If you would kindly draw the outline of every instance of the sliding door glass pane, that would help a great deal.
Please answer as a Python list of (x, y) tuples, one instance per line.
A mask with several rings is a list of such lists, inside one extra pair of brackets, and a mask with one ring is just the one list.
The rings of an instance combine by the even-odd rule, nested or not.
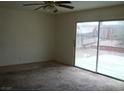
[(82, 23), (77, 23), (76, 38), (76, 49), (75, 53), (76, 51), (75, 56), (75, 66), (76, 66), (90, 70), (95, 71), (96, 71), (96, 56), (97, 50), (98, 30), (98, 22), (80, 22)]
[(100, 43), (99, 48), (99, 57), (98, 68), (98, 72), (111, 76), (121, 79), (123, 79), (124, 81), (124, 21), (105, 21), (100, 23), (100, 37), (99, 42), (100, 40), (99, 45)]

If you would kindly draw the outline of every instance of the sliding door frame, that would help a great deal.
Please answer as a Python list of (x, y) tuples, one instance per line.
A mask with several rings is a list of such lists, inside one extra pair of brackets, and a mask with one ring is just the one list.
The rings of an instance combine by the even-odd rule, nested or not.
[[(74, 67), (88, 71), (90, 71), (90, 72), (98, 74), (109, 77), (110, 78), (115, 79), (121, 81), (123, 81), (124, 83), (124, 80), (111, 76), (104, 74), (100, 73), (97, 71), (98, 67), (99, 55), (99, 44), (100, 30), (100, 24), (101, 22), (110, 21), (123, 21), (124, 19), (109, 19), (107, 20), (93, 20), (89, 21), (91, 20), (87, 21), (76, 21), (75, 24), (74, 39), (73, 41), (74, 43), (74, 49), (72, 50), (74, 50), (73, 54), (74, 52), (73, 56), (73, 60), (74, 58), (73, 63), (73, 67)], [(76, 33), (77, 29), (77, 23), (81, 23), (79, 22), (85, 22), (83, 23), (88, 22), (98, 22), (98, 33), (97, 37), (98, 35), (97, 43), (97, 47), (96, 60), (96, 71), (89, 70), (81, 67), (75, 66), (75, 62), (76, 52), (76, 40), (77, 36), (76, 38), (77, 34), (76, 36), (77, 32)]]

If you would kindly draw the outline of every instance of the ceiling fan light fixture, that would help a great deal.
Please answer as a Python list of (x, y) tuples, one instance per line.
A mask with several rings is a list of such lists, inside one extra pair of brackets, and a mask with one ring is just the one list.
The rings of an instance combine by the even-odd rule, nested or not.
[(46, 6), (44, 9), (46, 10), (44, 11), (51, 12), (55, 11), (55, 7), (53, 6)]
[(66, 4), (71, 4), (71, 1), (43, 1), (42, 3), (38, 3), (28, 4), (24, 4), (24, 6), (29, 6), (40, 5), (42, 5), (33, 10), (38, 10), (42, 8), (43, 9), (48, 12), (50, 12), (54, 13), (58, 12), (57, 6), (58, 7), (60, 7), (69, 9), (73, 9), (74, 7)]

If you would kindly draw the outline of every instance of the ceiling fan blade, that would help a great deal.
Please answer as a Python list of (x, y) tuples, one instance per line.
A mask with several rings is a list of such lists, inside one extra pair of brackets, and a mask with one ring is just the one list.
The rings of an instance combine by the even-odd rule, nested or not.
[(38, 10), (43, 7), (45, 6), (40, 6), (37, 8), (33, 10)]
[(73, 6), (65, 5), (57, 5), (57, 6), (66, 8), (73, 9), (74, 7)]
[(36, 5), (44, 5), (44, 3), (33, 3), (31, 4), (23, 4), (23, 6), (27, 6)]
[(70, 1), (55, 1), (56, 4), (70, 4), (72, 2)]

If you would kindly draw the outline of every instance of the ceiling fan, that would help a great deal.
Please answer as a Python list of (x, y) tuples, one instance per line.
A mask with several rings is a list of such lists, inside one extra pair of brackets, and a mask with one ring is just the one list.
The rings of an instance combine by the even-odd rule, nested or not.
[(71, 1), (44, 1), (41, 3), (36, 3), (22, 4), (25, 6), (33, 6), (37, 5), (40, 6), (33, 10), (37, 10), (41, 9), (41, 8), (45, 10), (49, 10), (53, 12), (54, 13), (58, 12), (57, 6), (60, 7), (66, 8), (69, 9), (73, 9), (74, 7), (66, 4), (71, 4)]

